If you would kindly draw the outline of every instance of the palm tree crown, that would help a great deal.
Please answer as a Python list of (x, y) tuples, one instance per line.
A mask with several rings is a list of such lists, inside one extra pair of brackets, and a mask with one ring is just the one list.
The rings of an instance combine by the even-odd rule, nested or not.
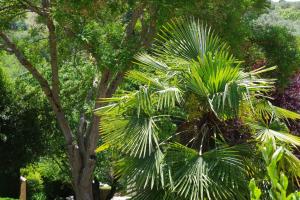
[(297, 114), (272, 105), (268, 100), (267, 95), (269, 91), (273, 89), (274, 79), (263, 79), (260, 75), (276, 68), (263, 67), (249, 72), (243, 70), (242, 63), (231, 55), (229, 47), (208, 27), (196, 20), (183, 20), (179, 19), (164, 26), (157, 38), (150, 53), (141, 53), (136, 56), (137, 69), (130, 71), (127, 75), (128, 80), (132, 82), (132, 91), (124, 91), (112, 98), (100, 100), (109, 104), (96, 111), (101, 117), (101, 133), (106, 146), (110, 147), (119, 153), (119, 159), (116, 163), (116, 170), (121, 177), (127, 180), (134, 199), (142, 200), (183, 199), (189, 200), (210, 199), (249, 199), (248, 190), (248, 181), (261, 171), (257, 165), (263, 165), (261, 157), (257, 153), (264, 144), (271, 141), (275, 145), (285, 145), (287, 159), (281, 161), (290, 166), (290, 173), (296, 176), (300, 175), (297, 169), (300, 165), (299, 161), (291, 152), (291, 145), (300, 145), (300, 138), (289, 134), (284, 122), (287, 119), (295, 120), (300, 118)]

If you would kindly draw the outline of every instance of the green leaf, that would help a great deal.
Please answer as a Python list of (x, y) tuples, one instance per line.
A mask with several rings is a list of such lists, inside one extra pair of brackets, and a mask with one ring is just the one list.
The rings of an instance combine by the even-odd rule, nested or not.
[(286, 143), (295, 145), (300, 146), (300, 137), (293, 135), (288, 133), (280, 132), (264, 127), (257, 125), (252, 125), (254, 124), (250, 125), (254, 128), (256, 128), (258, 131), (256, 135), (256, 138), (261, 141), (266, 142), (270, 140), (270, 139), (274, 141), (274, 139), (276, 139), (280, 141), (286, 142)]
[(110, 149), (110, 146), (107, 142), (106, 144), (104, 144), (98, 147), (95, 151), (97, 153), (103, 152), (104, 151), (108, 149), (109, 147)]
[(251, 179), (249, 183), (250, 195), (251, 200), (260, 200), (260, 197), (262, 193), (261, 189), (259, 189), (256, 185), (254, 178), (252, 179)]

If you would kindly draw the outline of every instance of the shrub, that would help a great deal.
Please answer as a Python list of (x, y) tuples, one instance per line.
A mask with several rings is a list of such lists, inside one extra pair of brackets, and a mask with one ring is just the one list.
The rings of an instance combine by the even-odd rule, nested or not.
[(290, 77), (299, 69), (300, 65), (299, 66), (300, 60), (300, 54), (297, 43), (297, 39), (287, 28), (278, 26), (272, 26), (268, 25), (264, 26), (256, 23), (253, 27), (253, 31), (252, 40), (255, 44), (259, 45), (264, 53), (268, 65), (271, 66), (277, 65), (278, 69), (275, 74), (271, 74), (272, 77), (275, 77), (279, 80), (277, 81), (279, 88), (283, 88), (287, 86), (289, 82)]
[(38, 200), (38, 197), (37, 199), (35, 198), (37, 193), (42, 193), (44, 188), (43, 185), (43, 180), (41, 175), (39, 171), (37, 166), (33, 164), (29, 164), (31, 165), (26, 166), (26, 168), (21, 169), (21, 172), (22, 176), (26, 177), (28, 186), (28, 195), (29, 199)]
[(69, 171), (64, 169), (63, 164), (59, 159), (55, 160), (51, 158), (42, 158), (39, 162), (27, 165), (26, 168), (21, 169), (21, 175), (27, 178), (29, 199), (35, 200), (54, 199), (61, 197), (71, 196), (72, 192), (71, 186), (69, 183), (69, 178), (67, 173), (65, 173)]

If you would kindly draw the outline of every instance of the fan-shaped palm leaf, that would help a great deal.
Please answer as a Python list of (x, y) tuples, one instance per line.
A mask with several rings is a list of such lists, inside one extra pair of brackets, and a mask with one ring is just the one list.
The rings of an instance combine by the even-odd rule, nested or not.
[(218, 51), (223, 51), (228, 49), (227, 45), (219, 39), (219, 37), (214, 34), (210, 28), (204, 25), (199, 21), (195, 20), (191, 20), (187, 24), (184, 19), (177, 19), (165, 25), (162, 29), (157, 39), (157, 43), (154, 47), (155, 54), (156, 54), (164, 58), (165, 61), (172, 63), (172, 57), (181, 58), (188, 61), (193, 60), (197, 60), (199, 56), (202, 57), (208, 52), (214, 53)]
[(136, 187), (135, 190), (143, 190), (147, 188), (154, 189), (155, 186), (157, 190), (165, 186), (164, 174), (163, 170), (164, 164), (164, 155), (162, 151), (158, 148), (153, 153), (146, 157), (140, 159), (138, 158), (127, 157), (126, 159), (122, 159), (117, 162), (116, 166), (117, 170), (117, 174), (122, 175), (124, 177), (128, 177), (128, 185), (133, 185)]
[[(191, 200), (206, 199), (233, 199), (238, 196), (240, 200), (246, 198), (243, 193), (239, 194), (240, 191), (247, 191), (247, 185), (245, 181), (245, 167), (237, 147), (226, 147), (217, 149), (200, 154), (194, 150), (179, 144), (173, 144), (168, 151), (166, 159), (173, 173), (173, 192), (176, 192), (184, 198)], [(244, 190), (240, 189), (241, 185), (244, 185)], [(239, 191), (236, 191), (237, 187)]]
[(272, 103), (268, 101), (264, 100), (260, 100), (254, 103), (255, 110), (255, 114), (258, 115), (257, 118), (261, 118), (262, 117), (265, 119), (270, 119), (275, 117), (280, 119), (289, 120), (295, 120), (300, 119), (300, 114), (282, 108), (272, 105)]
[(157, 129), (155, 121), (152, 117), (149, 118), (133, 117), (132, 116), (128, 119), (124, 118), (114, 119), (102, 117), (103, 122), (101, 128), (102, 133), (104, 142), (115, 146), (123, 152), (135, 157), (144, 157), (151, 154), (158, 145), (159, 143), (159, 139), (157, 133)]
[(300, 146), (300, 137), (287, 133), (279, 131), (273, 130), (269, 128), (256, 124), (250, 124), (251, 127), (256, 130), (256, 138), (261, 141), (266, 142), (270, 140), (274, 142), (275, 142), (275, 139), (282, 141), (286, 143), (295, 145)]

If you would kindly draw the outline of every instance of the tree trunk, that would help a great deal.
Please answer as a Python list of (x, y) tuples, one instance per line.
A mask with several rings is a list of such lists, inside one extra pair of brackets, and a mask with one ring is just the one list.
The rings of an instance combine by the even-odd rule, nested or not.
[(93, 200), (92, 186), (92, 182), (90, 182), (90, 183), (86, 185), (82, 183), (77, 183), (77, 184), (74, 188), (75, 192), (75, 196), (76, 200)]
[(72, 183), (75, 194), (76, 200), (93, 200), (93, 192), (92, 185), (93, 173), (95, 166), (95, 159), (93, 156), (89, 157), (86, 156), (86, 154), (81, 154), (82, 149), (79, 149), (77, 145), (72, 145), (68, 147), (68, 151), (69, 161), (71, 168), (72, 179)]

